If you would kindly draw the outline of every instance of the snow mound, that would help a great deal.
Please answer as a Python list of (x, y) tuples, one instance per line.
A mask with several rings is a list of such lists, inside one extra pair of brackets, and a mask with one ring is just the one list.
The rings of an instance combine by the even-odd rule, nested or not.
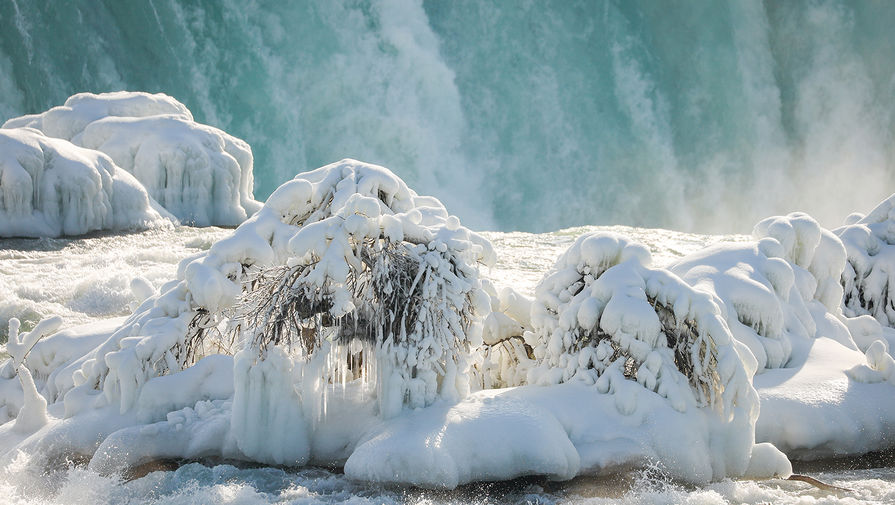
[[(490, 307), (478, 276), (478, 263), (493, 263), (494, 253), (488, 241), (464, 228), (436, 199), (417, 195), (387, 169), (351, 160), (345, 160), (299, 176), (279, 188), (259, 212), (206, 252), (182, 262), (175, 279), (147, 298), (130, 317), (97, 339), (81, 340), (76, 347), (68, 337), (54, 335), (40, 351), (33, 358), (40, 372), (35, 383), (56, 414), (70, 420), (67, 430), (102, 412), (117, 422), (93, 424), (85, 430), (100, 441), (118, 432), (103, 448), (111, 450), (123, 440), (134, 441), (134, 459), (160, 457), (176, 450), (184, 435), (176, 432), (170, 413), (201, 401), (230, 400), (225, 409), (231, 457), (276, 464), (303, 464), (313, 457), (325, 461), (348, 458), (345, 452), (364, 431), (360, 429), (327, 436), (335, 428), (326, 420), (351, 414), (363, 424), (398, 416), (405, 407), (425, 407), (439, 400), (457, 401), (469, 392), (468, 356), (481, 341), (481, 321)], [(152, 430), (169, 433), (173, 442), (156, 452), (141, 441)], [(22, 405), (23, 390), (9, 380), (1, 384), (9, 406)], [(149, 431), (120, 428), (155, 424)], [(53, 368), (38, 365), (50, 354)], [(208, 360), (226, 354), (227, 362)], [(77, 448), (90, 454), (96, 447)], [(336, 405), (351, 399), (343, 410)]]
[(543, 475), (560, 480), (573, 478), (580, 470), (580, 457), (563, 426), (550, 411), (535, 403), (507, 395), (482, 395), (472, 400), (453, 405), (440, 403), (427, 408), (410, 412), (388, 425), (372, 430), (361, 441), (345, 464), (345, 473), (351, 478), (375, 482), (408, 484), (433, 488), (451, 488), (474, 481), (506, 480), (527, 475)]
[(850, 216), (850, 224), (834, 230), (845, 246), (847, 253), (847, 264), (841, 278), (844, 289), (843, 310), (846, 315), (852, 317), (863, 315), (871, 315), (884, 326), (891, 328), (895, 327), (895, 250), (895, 194), (881, 203), (866, 216), (856, 215)]
[(560, 258), (536, 289), (536, 301), (532, 309), (532, 322), (537, 342), (534, 353), (540, 364), (529, 373), (529, 383), (552, 384), (571, 381), (594, 383), (603, 392), (609, 392), (619, 380), (634, 380), (644, 387), (668, 399), (675, 409), (683, 412), (695, 406), (722, 405), (725, 412), (755, 393), (750, 391), (748, 375), (734, 347), (728, 330), (717, 306), (709, 295), (696, 291), (667, 270), (649, 268), (650, 254), (645, 247), (608, 232), (582, 235)]
[[(888, 448), (895, 437), (895, 405), (891, 401), (891, 375), (895, 362), (887, 351), (892, 332), (870, 316), (843, 309), (843, 283), (848, 301), (849, 266), (855, 265), (856, 247), (839, 239), (843, 229), (832, 232), (819, 226), (811, 217), (799, 212), (783, 216), (770, 217), (758, 223), (753, 230), (754, 244), (718, 245), (679, 260), (669, 268), (697, 289), (716, 297), (733, 335), (755, 355), (761, 372), (753, 378), (761, 402), (761, 414), (754, 428), (757, 441), (771, 443), (792, 458), (809, 459), (860, 454)], [(850, 231), (868, 237), (868, 226), (852, 225)], [(760, 449), (758, 461), (775, 454), (774, 450)], [(747, 475), (756, 474), (756, 468), (749, 468)]]
[(200, 226), (215, 225), (236, 226), (260, 208), (260, 203), (253, 199), (253, 157), (248, 144), (216, 128), (195, 122), (189, 110), (181, 103), (166, 95), (137, 92), (115, 92), (101, 94), (83, 93), (72, 96), (61, 106), (55, 107), (43, 113), (11, 119), (4, 124), (5, 129), (27, 127), (38, 129), (48, 136), (68, 140), (76, 145), (105, 153), (118, 165), (135, 176), (153, 198), (183, 222)]
[[(717, 304), (711, 295), (694, 289), (668, 270), (650, 268), (650, 252), (644, 247), (612, 233), (591, 233), (579, 237), (538, 285), (531, 311), (532, 334), (525, 339), (533, 342), (536, 365), (529, 370), (527, 379), (530, 384), (547, 385), (570, 382), (590, 384), (612, 401), (619, 414), (630, 415), (638, 411), (644, 396), (657, 395), (674, 411), (702, 420), (726, 442), (720, 444), (704, 441), (712, 467), (707, 478), (744, 474), (748, 464), (753, 444), (754, 424), (758, 415), (758, 397), (750, 382), (755, 370), (754, 358), (734, 341)], [(682, 478), (696, 480), (706, 478), (705, 473), (683, 471)]]
[(671, 270), (697, 289), (715, 295), (734, 337), (746, 345), (758, 361), (759, 369), (784, 367), (791, 361), (794, 338), (811, 338), (825, 334), (850, 346), (851, 337), (843, 321), (839, 319), (842, 290), (838, 280), (845, 265), (845, 249), (835, 235), (819, 226), (809, 215), (794, 213), (787, 216), (771, 217), (758, 223), (753, 232), (757, 242), (742, 244), (721, 244), (690, 255), (670, 266)]
[[(382, 167), (346, 160), (298, 176), (275, 191), (262, 210), (201, 256), (181, 263), (177, 279), (164, 286), (159, 295), (144, 302), (122, 327), (82, 365), (80, 383), (103, 384), (104, 394), (124, 411), (130, 409), (140, 386), (150, 377), (181, 370), (210, 349), (236, 351), (238, 342), (247, 339), (256, 349), (258, 359), (263, 360), (269, 346), (282, 344), (309, 358), (311, 353), (336, 341), (333, 352), (356, 349), (372, 338), (386, 348), (378, 351), (388, 358), (392, 381), (403, 385), (389, 408), (400, 408), (406, 395), (411, 405), (427, 405), (440, 393), (462, 395), (465, 366), (458, 351), (468, 345), (463, 337), (468, 332), (474, 339), (481, 331), (467, 315), (483, 304), (475, 267), (477, 261), (490, 261), (494, 253), (486, 240), (468, 231), (433, 198), (416, 196), (401, 180)], [(418, 305), (387, 313), (379, 301), (400, 302), (401, 288), (419, 294)], [(219, 331), (234, 315), (252, 322), (224, 334)], [(371, 325), (372, 318), (386, 317), (390, 320), (385, 327)], [(463, 312), (443, 320), (441, 314), (453, 314), (456, 307)], [(391, 271), (391, 261), (400, 262), (400, 268)], [(391, 272), (405, 277), (389, 278)], [(313, 345), (301, 346), (311, 338)]]
[(133, 176), (121, 169), (107, 156), (99, 152), (78, 147), (67, 141), (49, 137), (31, 128), (0, 129), (0, 237), (55, 237), (63, 235), (79, 235), (98, 230), (144, 229), (156, 226), (170, 226), (167, 213), (156, 204)]

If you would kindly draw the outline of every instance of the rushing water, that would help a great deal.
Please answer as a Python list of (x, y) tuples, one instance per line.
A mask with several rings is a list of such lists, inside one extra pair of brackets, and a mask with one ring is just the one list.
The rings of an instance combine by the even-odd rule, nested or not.
[[(895, 468), (891, 467), (891, 457), (873, 461), (857, 459), (803, 467), (801, 471), (850, 491), (822, 491), (804, 483), (783, 481), (723, 481), (699, 488), (669, 481), (658, 467), (620, 475), (578, 478), (568, 482), (551, 482), (537, 478), (466, 486), (451, 492), (376, 486), (350, 481), (337, 471), (316, 468), (288, 469), (207, 462), (201, 463), (161, 462), (156, 471), (135, 479), (133, 475), (102, 476), (72, 464), (37, 474), (23, 453), (15, 463), (0, 470), (0, 503), (45, 504), (255, 504), (378, 503), (425, 504), (470, 503), (718, 504), (735, 503), (764, 504), (847, 504), (864, 503), (887, 504), (895, 502)], [(182, 228), (122, 235), (103, 235), (72, 239), (0, 239), (0, 286), (1, 325), (12, 315), (36, 318), (52, 314), (63, 314), (68, 325), (94, 321), (128, 313), (128, 305), (135, 301), (127, 286), (137, 274), (156, 287), (174, 277), (179, 260), (204, 250), (230, 232), (219, 228)], [(623, 233), (650, 247), (657, 266), (717, 242), (749, 240), (743, 235), (700, 235), (657, 229), (618, 227), (584, 227), (548, 233), (487, 233), (501, 261), (485, 273), (499, 286), (509, 285), (530, 295), (540, 277), (579, 234), (600, 229)]]
[(273, 468), (239, 468), (229, 465), (209, 466), (191, 463), (172, 471), (155, 472), (136, 480), (125, 481), (117, 477), (103, 477), (81, 469), (64, 470), (52, 475), (54, 482), (30, 480), (24, 488), (22, 476), (0, 482), (0, 492), (15, 503), (83, 505), (106, 504), (311, 504), (343, 503), (362, 504), (511, 504), (526, 503), (549, 504), (641, 505), (654, 504), (829, 504), (891, 504), (895, 499), (895, 471), (891, 468), (854, 471), (834, 471), (817, 473), (818, 478), (849, 490), (835, 492), (823, 491), (803, 483), (787, 481), (724, 481), (701, 487), (688, 487), (668, 481), (658, 470), (647, 470), (620, 476), (575, 479), (564, 483), (548, 482), (542, 479), (522, 479), (506, 483), (489, 483), (470, 485), (450, 492), (365, 485), (349, 481), (342, 475), (321, 469), (286, 470)]
[(545, 231), (586, 224), (618, 224), (720, 232), (747, 232), (758, 219), (795, 210), (806, 210), (828, 227), (839, 225), (847, 213), (864, 210), (892, 192), (895, 169), (895, 3), (869, 0), (716, 1), (696, 0), (509, 1), (505, 0), (319, 0), (296, 2), (269, 0), (0, 0), (0, 120), (61, 104), (71, 93), (128, 89), (168, 93), (184, 102), (199, 119), (248, 140), (256, 153), (256, 195), (262, 199), (291, 175), (349, 156), (388, 166), (420, 192), (437, 196), (467, 224), (482, 229)]

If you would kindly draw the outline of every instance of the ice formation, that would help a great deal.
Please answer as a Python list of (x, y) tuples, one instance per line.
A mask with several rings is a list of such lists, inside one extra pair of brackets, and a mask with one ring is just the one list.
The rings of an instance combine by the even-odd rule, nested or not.
[[(46, 320), (27, 333), (10, 322), (9, 359), (0, 366), (0, 463), (11, 461), (20, 450), (39, 455), (31, 465), (76, 452), (89, 457), (91, 470), (113, 472), (160, 458), (228, 458), (278, 465), (342, 465), (348, 478), (448, 488), (469, 482), (541, 475), (560, 480), (657, 463), (672, 477), (698, 484), (727, 477), (767, 478), (791, 473), (788, 455), (806, 458), (884, 450), (895, 437), (893, 330), (847, 304), (857, 252), (873, 258), (861, 272), (885, 271), (880, 252), (848, 238), (884, 226), (878, 217), (830, 233), (803, 213), (769, 218), (755, 226), (753, 243), (719, 245), (683, 258), (667, 268), (652, 267), (648, 249), (614, 233), (581, 235), (538, 284), (534, 299), (481, 278), (479, 268), (496, 260), (490, 242), (464, 227), (434, 198), (417, 195), (387, 169), (350, 159), (299, 175), (276, 190), (265, 204), (227, 237), (180, 263), (176, 278), (157, 291), (139, 279), (132, 284), (142, 302), (129, 317), (55, 332), (59, 320)], [(884, 282), (863, 283), (860, 300), (882, 300)]]
[(160, 204), (184, 223), (202, 226), (213, 225), (237, 225), (261, 207), (253, 198), (253, 161), (251, 149), (248, 144), (216, 128), (194, 122), (191, 112), (182, 104), (167, 95), (136, 92), (114, 92), (101, 94), (81, 93), (70, 97), (64, 104), (42, 113), (10, 119), (3, 125), (4, 129), (28, 127), (40, 130), (47, 136), (67, 140), (78, 146), (104, 152), (119, 166), (133, 175)]
[[(763, 219), (752, 232), (756, 240), (753, 244), (715, 246), (681, 259), (669, 268), (697, 289), (715, 295), (735, 338), (747, 346), (758, 361), (760, 373), (753, 380), (759, 394), (762, 414), (756, 425), (756, 440), (772, 443), (791, 457), (803, 459), (860, 454), (889, 447), (895, 434), (895, 405), (891, 401), (889, 350), (893, 332), (869, 316), (848, 308), (848, 290), (853, 288), (856, 247), (848, 232), (867, 232), (867, 226), (855, 225), (831, 232), (819, 226), (809, 215), (797, 213)], [(878, 300), (885, 296), (884, 283), (868, 289), (862, 296)]]
[(881, 203), (866, 216), (855, 214), (849, 217), (849, 224), (835, 230), (847, 249), (847, 264), (842, 276), (842, 284), (845, 290), (843, 305), (845, 313), (850, 316), (871, 315), (886, 327), (895, 327), (895, 271), (895, 194)]
[(845, 251), (841, 243), (831, 232), (820, 227), (809, 215), (795, 213), (785, 216), (768, 218), (757, 224), (753, 233), (757, 242), (737, 246), (721, 245), (707, 249), (684, 258), (672, 265), (670, 269), (696, 288), (717, 295), (735, 338), (747, 345), (758, 361), (759, 368), (777, 368), (786, 366), (791, 357), (793, 336), (814, 337), (820, 329), (833, 338), (845, 341), (850, 339), (844, 324), (836, 318), (827, 318), (827, 313), (837, 314), (842, 297), (839, 277), (845, 262)]
[(754, 358), (745, 350), (739, 351), (717, 305), (710, 295), (695, 290), (669, 271), (650, 268), (650, 252), (644, 247), (612, 234), (584, 234), (563, 254), (537, 287), (531, 314), (533, 333), (527, 334), (527, 340), (532, 343), (537, 364), (529, 370), (528, 383), (546, 385), (567, 382), (594, 384), (598, 392), (613, 396), (615, 405), (621, 414), (630, 414), (638, 408), (639, 386), (666, 399), (673, 409), (682, 413), (699, 409), (714, 423), (709, 429), (725, 433), (717, 438), (726, 441), (710, 451), (714, 478), (743, 474), (749, 462), (752, 443), (731, 444), (739, 436), (749, 439), (758, 413), (758, 399), (750, 379), (755, 370)]
[[(405, 407), (423, 407), (438, 400), (457, 401), (469, 392), (467, 355), (481, 339), (480, 313), (488, 311), (488, 298), (480, 286), (476, 264), (493, 262), (493, 251), (486, 240), (466, 229), (434, 198), (418, 196), (385, 168), (347, 160), (301, 175), (279, 188), (257, 214), (204, 254), (181, 263), (177, 278), (151, 297), (105, 339), (70, 356), (50, 374), (38, 374), (37, 380), (68, 419), (107, 407), (145, 423), (163, 420), (166, 412), (191, 407), (196, 402), (231, 398), (232, 435), (241, 457), (272, 463), (302, 464), (310, 457), (309, 431), (333, 408), (325, 397), (336, 384), (344, 390), (360, 388), (378, 418), (394, 417)], [(228, 354), (231, 389), (207, 388), (208, 376), (194, 370), (217, 353)], [(151, 392), (170, 377), (178, 377), (182, 394), (162, 402)], [(294, 434), (287, 439), (262, 434), (288, 431)], [(16, 408), (15, 399), (5, 401), (9, 411)]]
[(49, 137), (31, 128), (13, 129), (0, 129), (0, 237), (20, 236), (29, 237), (54, 237), (62, 235), (77, 235), (99, 230), (140, 229), (171, 224), (163, 216), (170, 215), (156, 204), (133, 176), (116, 166), (110, 158), (103, 153), (78, 147), (64, 140)]

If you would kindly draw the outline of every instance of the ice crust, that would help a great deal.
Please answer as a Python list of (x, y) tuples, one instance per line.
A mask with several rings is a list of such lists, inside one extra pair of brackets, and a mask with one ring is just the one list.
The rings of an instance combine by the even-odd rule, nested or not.
[(106, 474), (161, 458), (229, 458), (278, 465), (342, 465), (349, 479), (450, 488), (469, 482), (541, 475), (560, 480), (657, 463), (672, 477), (697, 484), (729, 477), (766, 478), (791, 474), (790, 457), (811, 458), (887, 449), (895, 438), (895, 370), (888, 316), (849, 306), (849, 290), (858, 289), (863, 300), (883, 300), (882, 283), (861, 280), (885, 271), (881, 258), (890, 205), (832, 233), (803, 213), (768, 218), (755, 226), (753, 243), (718, 245), (683, 258), (667, 268), (652, 267), (649, 249), (620, 235), (604, 232), (581, 235), (545, 275), (532, 298), (480, 278), (479, 267), (495, 263), (494, 250), (485, 238), (467, 229), (434, 198), (417, 195), (387, 169), (349, 159), (295, 176), (228, 237), (180, 263), (176, 278), (157, 291), (134, 283), (144, 300), (128, 318), (55, 332), (59, 320), (48, 320), (26, 333), (10, 326), (9, 360), (0, 365), (0, 465), (12, 461), (20, 450), (37, 455), (29, 464), (40, 465), (62, 454), (91, 455), (90, 468)]
[[(191, 113), (184, 105), (167, 95), (125, 91), (101, 94), (81, 93), (70, 97), (65, 103), (40, 114), (28, 115), (8, 120), (3, 126), (4, 131), (31, 128), (41, 131), (48, 137), (62, 139), (80, 147), (105, 153), (119, 167), (135, 177), (152, 198), (183, 223), (201, 226), (215, 225), (236, 226), (259, 209), (261, 204), (253, 199), (253, 156), (248, 144), (216, 128), (195, 122)], [(80, 206), (86, 206), (91, 195), (85, 195)], [(80, 210), (72, 207), (69, 214)]]
[(62, 235), (78, 235), (99, 230), (116, 230), (139, 229), (170, 225), (166, 217), (170, 215), (150, 198), (143, 186), (130, 174), (120, 168), (107, 156), (100, 152), (78, 147), (66, 141), (48, 137), (33, 128), (0, 129), (0, 237), (56, 237)]

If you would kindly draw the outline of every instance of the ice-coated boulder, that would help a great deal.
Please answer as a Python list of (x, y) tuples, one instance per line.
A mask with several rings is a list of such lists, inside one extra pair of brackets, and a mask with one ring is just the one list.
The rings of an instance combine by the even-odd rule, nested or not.
[(0, 237), (55, 237), (63, 235), (78, 235), (99, 230), (145, 229), (150, 227), (170, 225), (170, 221), (162, 216), (170, 216), (152, 200), (143, 187), (132, 175), (121, 169), (104, 153), (75, 146), (66, 140), (51, 138), (32, 128), (0, 129)]
[(105, 153), (119, 166), (134, 175), (154, 199), (184, 223), (202, 226), (215, 225), (236, 226), (259, 209), (261, 204), (253, 199), (253, 159), (251, 149), (247, 143), (216, 128), (195, 122), (186, 106), (166, 95), (123, 91), (103, 94), (82, 93), (72, 96), (62, 105), (41, 113), (10, 119), (3, 125), (4, 129), (27, 127), (38, 129), (48, 136), (68, 140), (76, 145)]

